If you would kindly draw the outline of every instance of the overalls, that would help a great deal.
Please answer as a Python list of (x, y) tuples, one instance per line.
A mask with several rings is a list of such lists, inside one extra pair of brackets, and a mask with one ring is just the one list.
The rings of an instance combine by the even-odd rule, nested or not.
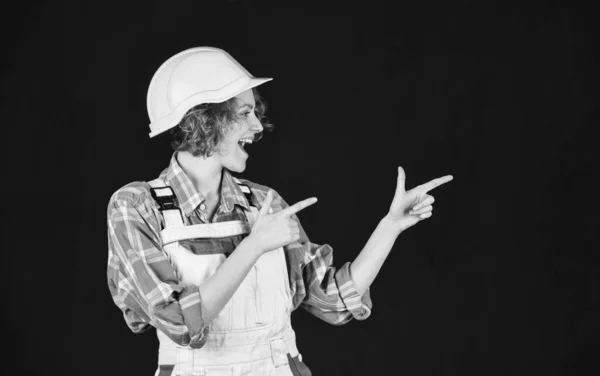
[[(292, 306), (287, 268), (283, 248), (262, 254), (227, 304), (210, 324), (205, 345), (198, 349), (178, 345), (161, 331), (157, 330), (159, 342), (159, 368), (154, 375), (171, 374), (175, 376), (266, 375), (280, 376), (292, 374), (287, 358), (299, 356), (295, 341), (295, 333), (291, 326), (290, 317)], [(180, 211), (177, 207), (173, 191), (160, 178), (149, 182), (153, 196), (161, 205), (165, 226), (161, 233), (163, 249), (175, 269), (178, 279), (185, 285), (200, 285), (214, 273), (227, 257), (222, 253), (197, 255), (178, 243), (186, 239), (219, 238), (225, 241), (234, 236), (249, 234), (258, 214), (258, 209), (252, 204), (250, 188), (234, 179), (248, 199), (251, 210), (245, 212), (248, 221), (241, 220), (195, 225), (184, 225)], [(166, 207), (161, 204), (167, 202), (172, 204)]]

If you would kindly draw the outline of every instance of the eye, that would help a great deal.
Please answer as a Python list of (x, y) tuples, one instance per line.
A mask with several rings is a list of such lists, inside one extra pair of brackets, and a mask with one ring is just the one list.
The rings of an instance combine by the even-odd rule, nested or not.
[(246, 117), (247, 117), (253, 112), (251, 111), (246, 111), (241, 114)]

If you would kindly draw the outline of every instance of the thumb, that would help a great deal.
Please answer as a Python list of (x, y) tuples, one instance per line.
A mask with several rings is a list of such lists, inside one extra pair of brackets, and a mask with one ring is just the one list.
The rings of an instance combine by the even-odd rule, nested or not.
[(258, 218), (261, 218), (267, 214), (269, 210), (273, 200), (273, 190), (271, 189), (270, 188), (265, 199), (262, 204), (261, 210), (260, 210)]
[(396, 190), (398, 192), (404, 193), (405, 191), (405, 183), (406, 177), (405, 172), (403, 168), (399, 166), (398, 169), (397, 187)]

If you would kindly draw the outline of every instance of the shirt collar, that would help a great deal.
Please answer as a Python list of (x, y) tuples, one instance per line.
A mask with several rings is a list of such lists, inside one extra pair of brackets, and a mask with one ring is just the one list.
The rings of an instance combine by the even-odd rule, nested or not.
[[(186, 216), (190, 216), (195, 210), (205, 199), (196, 189), (191, 180), (183, 170), (176, 159), (177, 151), (172, 156), (169, 166), (161, 173), (160, 178), (168, 184), (173, 190), (177, 198), (180, 207)], [(246, 209), (249, 209), (249, 204), (239, 186), (235, 182), (230, 172), (224, 168), (222, 173), (221, 190), (221, 199), (220, 203), (223, 211), (228, 213), (231, 212), (236, 204), (241, 206)]]
[(228, 213), (232, 211), (234, 207), (234, 205), (238, 205), (248, 210), (249, 208), (249, 204), (244, 194), (239, 186), (235, 181), (229, 170), (223, 168), (223, 173), (221, 185), (221, 203), (223, 210)]

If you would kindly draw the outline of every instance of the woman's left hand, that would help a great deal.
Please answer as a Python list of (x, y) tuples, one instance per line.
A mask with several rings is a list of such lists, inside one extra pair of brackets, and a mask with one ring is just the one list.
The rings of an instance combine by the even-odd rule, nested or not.
[(431, 217), (433, 207), (434, 197), (426, 193), (439, 186), (452, 180), (454, 176), (450, 175), (434, 179), (426, 183), (413, 188), (407, 192), (405, 186), (406, 175), (402, 167), (398, 167), (398, 175), (397, 186), (394, 198), (391, 205), (388, 217), (403, 231), (414, 225), (424, 219)]

